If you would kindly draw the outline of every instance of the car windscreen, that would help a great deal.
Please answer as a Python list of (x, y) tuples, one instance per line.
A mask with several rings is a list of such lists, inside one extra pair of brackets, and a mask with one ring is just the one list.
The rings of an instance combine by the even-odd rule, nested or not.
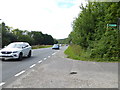
[(53, 47), (58, 47), (58, 45), (56, 44), (54, 44)]
[(22, 48), (23, 44), (15, 44), (11, 43), (13, 44), (9, 44), (6, 48)]

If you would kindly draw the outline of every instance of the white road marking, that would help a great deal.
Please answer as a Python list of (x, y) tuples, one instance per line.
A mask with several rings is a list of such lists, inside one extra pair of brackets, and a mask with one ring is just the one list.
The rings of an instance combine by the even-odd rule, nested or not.
[(50, 58), (50, 56), (47, 57)]
[(45, 61), (47, 58), (44, 58)]
[(32, 68), (37, 64), (34, 64), (29, 67)]
[(24, 73), (25, 71), (24, 70), (15, 75), (16, 77)]
[(4, 85), (5, 83), (6, 82), (2, 82), (1, 84), (0, 82), (0, 86)]
[(40, 63), (43, 61), (41, 60), (39, 61), (37, 62)]
[(51, 54), (53, 55), (57, 54), (55, 53)]

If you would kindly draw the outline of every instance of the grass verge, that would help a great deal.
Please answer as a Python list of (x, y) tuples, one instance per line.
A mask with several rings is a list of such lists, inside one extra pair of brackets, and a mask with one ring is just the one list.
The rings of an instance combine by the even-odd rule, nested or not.
[(107, 58), (92, 58), (90, 57), (91, 51), (89, 50), (86, 51), (82, 49), (79, 45), (70, 45), (65, 51), (64, 53), (68, 56), (67, 57), (72, 59), (86, 61), (90, 61), (103, 62), (118, 62), (118, 60), (110, 60)]
[(33, 48), (31, 49), (35, 49), (44, 48), (48, 48), (53, 46), (51, 45), (36, 45), (31, 47)]

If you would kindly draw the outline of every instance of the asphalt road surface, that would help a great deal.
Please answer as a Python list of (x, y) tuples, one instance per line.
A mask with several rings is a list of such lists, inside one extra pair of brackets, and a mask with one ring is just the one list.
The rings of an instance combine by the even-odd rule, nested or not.
[(36, 49), (32, 50), (32, 57), (30, 58), (23, 58), (23, 60), (22, 61), (14, 60), (10, 60), (2, 61), (2, 82), (6, 82), (13, 77), (18, 73), (24, 70), (28, 69), (32, 66), (34, 66), (34, 64), (43, 59), (48, 58), (46, 57), (50, 56), (56, 52), (58, 51), (54, 50), (50, 49), (52, 48), (44, 48), (42, 49)]
[(67, 59), (65, 54), (64, 56), (64, 50), (68, 47), (64, 46), (59, 50), (53, 50), (50, 48), (43, 49), (39, 49), (33, 50), (33, 54), (31, 58), (25, 58), (24, 60), (20, 61), (12, 61), (14, 60), (8, 61), (3, 61), (2, 63), (3, 71), (2, 76), (3, 74), (3, 80), (1, 84), (0, 82), (0, 86), (7, 88), (118, 88), (118, 63), (112, 63), (96, 62), (82, 61), (69, 59), (68, 57)]

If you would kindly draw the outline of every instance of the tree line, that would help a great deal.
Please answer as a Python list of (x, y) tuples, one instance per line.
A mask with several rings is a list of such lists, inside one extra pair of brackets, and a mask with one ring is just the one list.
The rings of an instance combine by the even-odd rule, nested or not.
[(118, 31), (118, 27), (116, 26), (111, 26), (108, 27), (109, 24), (116, 24), (117, 26), (118, 21), (118, 18), (120, 18), (120, 2), (87, 2), (89, 3), (85, 6), (81, 5), (80, 7), (81, 11), (76, 19), (74, 20), (72, 25), (73, 29), (73, 30), (69, 35), (68, 39), (69, 43), (71, 42), (73, 44), (79, 45), (84, 50), (87, 52), (89, 52), (89, 57), (92, 58), (103, 58), (111, 60), (117, 60), (118, 57), (120, 57), (119, 53), (120, 51), (120, 47), (119, 49), (120, 44), (120, 40)]
[(21, 42), (19, 41), (23, 42), (27, 42), (31, 45), (54, 45), (52, 44), (57, 43), (57, 40), (52, 37), (51, 35), (45, 34), (44, 34), (40, 31), (30, 31), (32, 32), (25, 30), (14, 29), (8, 26), (6, 26), (4, 22), (1, 24), (2, 28), (2, 47), (6, 46), (7, 45), (12, 42)]

